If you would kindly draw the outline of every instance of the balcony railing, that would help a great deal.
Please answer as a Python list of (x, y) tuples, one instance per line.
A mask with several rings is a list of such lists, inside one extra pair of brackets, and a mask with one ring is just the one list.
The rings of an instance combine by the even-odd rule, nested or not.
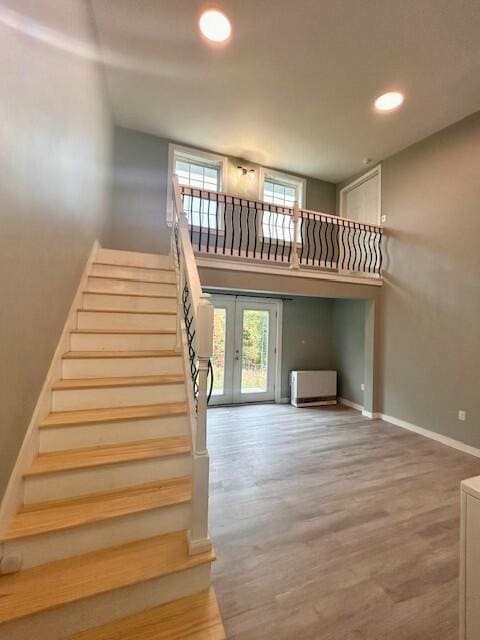
[(301, 268), (378, 277), (382, 272), (382, 227), (322, 213), (255, 201), (221, 193), (184, 186), (180, 186), (184, 210), (188, 220), (191, 243), (195, 252), (201, 254), (214, 254), (227, 257), (242, 258), (287, 266), (297, 269)]

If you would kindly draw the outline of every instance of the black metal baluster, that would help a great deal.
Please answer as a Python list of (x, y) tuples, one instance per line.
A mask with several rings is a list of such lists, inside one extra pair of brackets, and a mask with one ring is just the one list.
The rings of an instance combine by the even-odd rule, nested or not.
[(347, 271), (351, 271), (351, 263), (353, 258), (354, 248), (352, 245), (352, 230), (354, 223), (349, 223), (348, 232), (348, 237), (349, 257), (347, 267)]
[(219, 220), (220, 202), (218, 198), (217, 199), (215, 211), (215, 246), (214, 251), (216, 255), (218, 252), (218, 247), (219, 229), (220, 225), (219, 224)]
[(300, 227), (301, 239), (302, 237), (300, 256), (300, 263), (301, 265), (304, 259), (306, 243), (306, 227), (305, 223), (306, 219), (304, 211), (300, 213), (302, 222)]
[[(313, 249), (313, 262), (314, 266), (318, 255), (319, 265), (320, 263), (320, 241), (319, 243), (320, 238), (321, 220), (318, 216), (314, 216), (313, 235), (314, 246)], [(318, 242), (316, 241), (318, 236)]]
[(256, 258), (257, 242), (258, 235), (259, 231), (258, 224), (258, 203), (255, 203), (254, 216), (254, 239), (253, 256), (254, 260)]
[(210, 238), (210, 214), (211, 196), (211, 192), (207, 192), (207, 197), (208, 199), (206, 200), (207, 204), (207, 214), (206, 218), (207, 226), (207, 238), (206, 251), (209, 252)]
[(270, 208), (269, 210), (268, 220), (269, 236), (269, 244), (268, 248), (267, 259), (270, 260), (271, 254), (272, 237), (272, 233), (271, 229), (272, 229), (271, 225), (272, 221), (272, 212)]
[[(288, 251), (287, 262), (290, 263), (291, 261), (292, 252), (293, 246), (293, 235), (295, 227), (293, 221), (290, 217), (288, 227), (288, 236), (289, 240), (288, 245)], [(298, 236), (298, 225), (297, 227), (297, 238)], [(300, 218), (297, 223), (300, 224)]]
[(231, 240), (230, 255), (233, 256), (234, 254), (234, 249), (235, 227), (235, 222), (236, 218), (235, 211), (236, 200), (234, 197), (232, 200), (232, 206), (231, 227)]
[(249, 202), (248, 205), (246, 223), (247, 221), (247, 233), (246, 252), (246, 256), (248, 259), (249, 255), (250, 237), (250, 208), (251, 210), (250, 204), (255, 204)]

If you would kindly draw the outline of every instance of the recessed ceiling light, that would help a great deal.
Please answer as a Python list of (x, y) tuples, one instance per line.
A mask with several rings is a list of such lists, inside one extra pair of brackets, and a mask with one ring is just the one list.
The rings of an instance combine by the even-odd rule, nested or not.
[(202, 33), (206, 38), (214, 42), (223, 42), (229, 38), (231, 34), (231, 24), (228, 18), (224, 14), (217, 10), (206, 10), (201, 16), (199, 22), (199, 26)]
[(388, 111), (393, 110), (401, 106), (404, 100), (403, 94), (399, 92), (389, 92), (379, 96), (375, 101), (375, 108), (380, 111)]

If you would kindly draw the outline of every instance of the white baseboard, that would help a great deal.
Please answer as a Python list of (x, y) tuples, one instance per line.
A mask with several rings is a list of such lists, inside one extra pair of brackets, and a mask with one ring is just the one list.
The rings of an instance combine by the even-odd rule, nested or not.
[(374, 414), (375, 417), (379, 417), (386, 422), (405, 429), (445, 445), (476, 457), (480, 457), (480, 449), (476, 448), (454, 439), (440, 434), (397, 418), (384, 414)]
[[(347, 399), (342, 397), (338, 397), (338, 401), (339, 403), (362, 412), (365, 416), (364, 411), (364, 407), (361, 405), (353, 402)], [(367, 416), (370, 417), (372, 416)]]
[(0, 534), (4, 532), (23, 501), (23, 472), (29, 467), (39, 450), (38, 423), (50, 412), (51, 398), (51, 386), (54, 381), (61, 378), (62, 364), (62, 355), (70, 349), (70, 330), (76, 327), (77, 310), (81, 305), (82, 297), (86, 284), (91, 265), (100, 246), (96, 239), (92, 247), (69, 311), (66, 320), (65, 324), (52, 360), (43, 386), (41, 390), (14, 467), (2, 501), (0, 505)]

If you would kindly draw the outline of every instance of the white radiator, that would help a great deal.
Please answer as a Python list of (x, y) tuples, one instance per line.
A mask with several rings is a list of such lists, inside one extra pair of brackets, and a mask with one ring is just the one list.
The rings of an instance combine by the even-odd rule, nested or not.
[(332, 370), (320, 370), (318, 371), (291, 371), (290, 378), (291, 404), (298, 407), (333, 404), (337, 403), (337, 372)]

